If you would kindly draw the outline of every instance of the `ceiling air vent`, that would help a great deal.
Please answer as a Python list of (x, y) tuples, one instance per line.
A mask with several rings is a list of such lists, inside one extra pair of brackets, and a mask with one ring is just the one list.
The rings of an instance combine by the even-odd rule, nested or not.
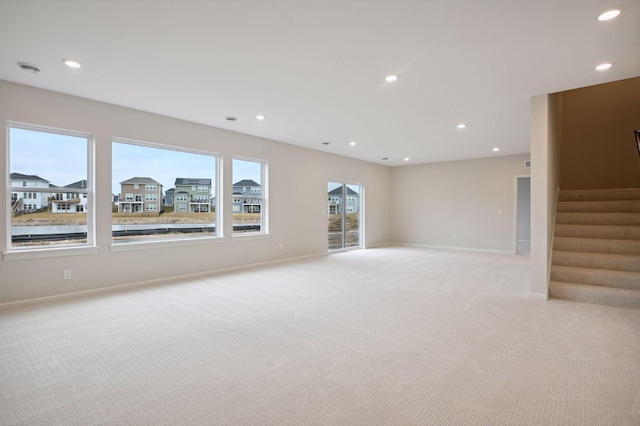
[(529, 169), (531, 168), (531, 160), (525, 160), (524, 163), (524, 168)]
[(19, 62), (18, 64), (21, 69), (27, 72), (34, 73), (39, 73), (41, 70), (35, 65), (23, 62)]

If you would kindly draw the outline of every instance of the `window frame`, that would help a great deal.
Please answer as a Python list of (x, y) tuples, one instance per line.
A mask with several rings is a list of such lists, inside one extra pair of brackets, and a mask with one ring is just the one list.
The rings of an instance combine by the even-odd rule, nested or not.
[[(232, 227), (232, 238), (246, 238), (267, 236), (270, 235), (269, 228), (269, 200), (268, 196), (269, 192), (269, 163), (267, 160), (241, 156), (232, 156), (232, 168), (231, 172), (232, 178), (230, 193), (232, 198), (241, 200), (248, 199), (261, 199), (260, 218), (260, 231), (248, 232), (234, 232)], [(233, 184), (237, 181), (234, 176), (233, 163), (234, 160), (257, 163), (260, 164), (260, 184), (261, 191), (259, 196), (251, 193), (247, 194), (246, 187), (243, 187), (243, 194), (233, 194)], [(240, 208), (240, 213), (243, 213), (242, 208)], [(239, 213), (234, 211), (233, 213)]]
[[(151, 248), (163, 246), (180, 245), (199, 244), (203, 241), (214, 241), (224, 240), (224, 234), (222, 216), (221, 212), (222, 208), (222, 198), (216, 195), (216, 200), (214, 206), (215, 212), (215, 218), (213, 223), (215, 227), (215, 235), (201, 235), (192, 237), (170, 238), (165, 239), (161, 238), (149, 240), (118, 242), (111, 239), (111, 251), (122, 251), (135, 250), (139, 248)], [(221, 166), (222, 162), (222, 155), (217, 152), (160, 143), (136, 140), (128, 138), (114, 136), (111, 139), (112, 148), (114, 143), (133, 145), (149, 148), (206, 156), (213, 159), (215, 168), (213, 176), (213, 183), (210, 191), (220, 194), (222, 187), (221, 182), (223, 174)], [(179, 205), (175, 202), (182, 203), (176, 199), (177, 194), (174, 194), (173, 206), (182, 212), (190, 210), (186, 204)], [(160, 201), (161, 197), (154, 201), (157, 204), (159, 209), (161, 205)], [(111, 166), (113, 169), (113, 154), (111, 160)], [(146, 207), (141, 212), (147, 212)], [(113, 227), (113, 220), (109, 226)], [(184, 202), (188, 203), (188, 197)], [(210, 211), (214, 211), (211, 208), (209, 204)], [(184, 206), (184, 210), (180, 208)]]
[[(80, 243), (60, 244), (32, 247), (14, 247), (12, 243), (12, 224), (11, 203), (6, 203), (6, 239), (5, 244), (6, 250), (3, 254), (5, 260), (53, 257), (97, 253), (98, 249), (96, 242), (95, 163), (95, 137), (92, 133), (80, 131), (13, 121), (6, 121), (6, 161), (7, 169), (5, 178), (8, 193), (23, 192), (27, 182), (22, 180), (18, 186), (11, 186), (11, 129), (16, 129), (86, 139), (86, 188), (73, 189), (78, 195), (82, 194), (87, 196), (86, 219), (86, 242)], [(54, 196), (62, 189), (58, 187), (49, 187), (47, 188), (37, 188), (37, 192)]]

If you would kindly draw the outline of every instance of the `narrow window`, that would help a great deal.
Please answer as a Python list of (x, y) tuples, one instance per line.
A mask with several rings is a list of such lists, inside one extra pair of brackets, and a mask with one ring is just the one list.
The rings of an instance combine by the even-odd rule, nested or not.
[(267, 164), (265, 161), (234, 158), (233, 163), (233, 228), (234, 234), (255, 233), (268, 233), (267, 208)]

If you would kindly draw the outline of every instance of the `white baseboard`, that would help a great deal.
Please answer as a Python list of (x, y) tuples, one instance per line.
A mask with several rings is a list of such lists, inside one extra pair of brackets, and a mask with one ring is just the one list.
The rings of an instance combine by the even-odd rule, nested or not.
[(416, 247), (436, 249), (449, 250), (469, 251), (500, 254), (514, 254), (513, 250), (498, 250), (484, 249), (464, 247), (452, 246), (429, 245), (425, 244), (403, 243), (398, 242), (388, 243), (390, 244), (404, 246)]
[(530, 298), (538, 300), (546, 301), (548, 300), (548, 296), (547, 294), (535, 293), (529, 293), (528, 296)]
[(327, 256), (327, 252), (301, 256), (236, 266), (200, 272), (160, 278), (132, 283), (123, 284), (93, 289), (72, 292), (55, 295), (3, 303), (0, 304), (0, 310), (12, 309), (31, 305), (83, 297), (108, 293), (137, 288), (170, 283), (173, 281), (184, 279), (190, 279), (214, 275), (263, 266), (316, 257)]
[(364, 247), (365, 249), (378, 248), (387, 246), (395, 244), (396, 243), (386, 242), (382, 242), (384, 243), (379, 243), (368, 245), (365, 247)]

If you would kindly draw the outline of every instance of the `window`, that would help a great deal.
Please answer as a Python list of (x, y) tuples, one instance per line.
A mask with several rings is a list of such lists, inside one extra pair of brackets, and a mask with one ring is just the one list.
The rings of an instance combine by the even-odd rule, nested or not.
[[(112, 215), (112, 227), (113, 241), (115, 245), (135, 242), (207, 237), (216, 236), (219, 228), (214, 207), (209, 208), (209, 190), (214, 197), (218, 185), (217, 172), (218, 157), (214, 154), (149, 143), (115, 139), (112, 143), (112, 193), (126, 193), (126, 188), (137, 188), (144, 189), (144, 194), (135, 194), (137, 203), (127, 199), (117, 202), (118, 208)], [(203, 194), (206, 204), (191, 208), (189, 192), (194, 183), (206, 182), (208, 186)], [(165, 191), (170, 189), (169, 194), (175, 193), (173, 206), (160, 203), (164, 198)]]
[[(362, 235), (362, 230), (360, 225), (361, 219), (361, 202), (360, 195), (363, 189), (362, 186), (355, 184), (348, 184), (340, 182), (328, 182), (328, 193), (329, 197), (328, 212), (328, 248), (330, 251), (361, 247)], [(346, 200), (348, 203), (341, 203), (340, 200)]]
[[(10, 123), (8, 127), (9, 141), (7, 145), (9, 164), (9, 183), (12, 201), (9, 207), (8, 251), (17, 251), (27, 248), (43, 249), (74, 246), (94, 246), (92, 171), (93, 171), (93, 137), (85, 133)], [(76, 210), (76, 203), (67, 203), (58, 211), (57, 194), (65, 186), (77, 188), (78, 194), (87, 195), (86, 207), (81, 213)], [(51, 160), (64, 157), (64, 167), (57, 161)], [(23, 192), (26, 187), (30, 192)]]
[(133, 201), (134, 197), (133, 199), (133, 194), (131, 193), (126, 193), (125, 196), (125, 201)]
[[(232, 166), (233, 182), (233, 228), (234, 234), (251, 233), (268, 233), (267, 208), (267, 165), (266, 161), (234, 158)], [(245, 195), (249, 187), (251, 196)]]

